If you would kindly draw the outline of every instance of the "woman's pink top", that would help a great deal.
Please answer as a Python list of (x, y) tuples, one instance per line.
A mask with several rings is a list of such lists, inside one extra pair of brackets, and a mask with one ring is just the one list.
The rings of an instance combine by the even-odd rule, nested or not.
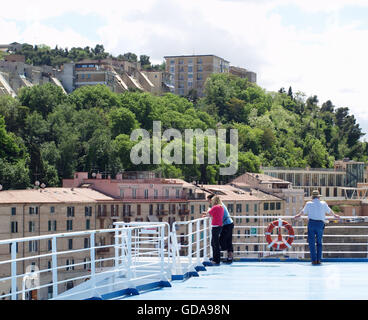
[(211, 215), (212, 219), (212, 226), (222, 226), (223, 222), (224, 209), (223, 208), (221, 205), (215, 205), (210, 209), (208, 213)]

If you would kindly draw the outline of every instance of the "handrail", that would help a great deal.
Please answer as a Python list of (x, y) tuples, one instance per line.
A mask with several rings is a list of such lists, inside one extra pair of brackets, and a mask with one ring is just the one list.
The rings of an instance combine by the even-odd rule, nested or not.
[[(206, 217), (187, 221), (176, 221), (171, 226), (166, 222), (115, 222), (114, 228), (44, 235), (31, 237), (0, 240), (0, 247), (10, 245), (10, 257), (0, 261), (0, 270), (9, 270), (0, 275), (0, 298), (18, 299), (19, 295), (24, 296), (32, 290), (48, 290), (53, 299), (72, 298), (82, 293), (99, 295), (101, 290), (110, 290), (112, 283), (104, 284), (102, 280), (112, 276), (114, 286), (125, 286), (134, 290), (143, 281), (153, 281), (166, 282), (170, 277), (179, 276), (194, 275), (210, 264), (211, 246), (210, 218)], [(306, 238), (307, 217), (303, 216), (295, 220), (294, 216), (266, 215), (233, 215), (234, 225), (233, 235), (234, 259), (252, 258), (285, 257), (294, 256), (298, 259), (309, 259), (308, 245)], [(368, 218), (355, 216), (343, 216), (338, 219), (331, 216), (326, 216), (331, 222), (326, 225), (324, 236), (324, 257), (361, 257), (368, 258), (368, 230), (368, 223), (356, 224), (352, 222), (368, 222)], [(289, 221), (296, 233), (291, 248), (283, 250), (269, 249), (264, 232), (269, 223), (277, 218)], [(18, 243), (24, 245), (29, 241), (37, 241), (37, 252), (30, 252), (25, 255), (17, 252)], [(60, 246), (60, 241), (65, 238), (76, 239), (77, 247), (70, 249)], [(37, 269), (32, 272), (22, 270), (22, 266), (37, 261)], [(100, 243), (98, 236), (110, 234), (113, 243)], [(79, 291), (74, 288), (65, 292), (65, 286), (72, 281), (81, 286)], [(41, 279), (41, 282), (31, 288), (26, 286), (28, 280)], [(46, 240), (51, 240), (51, 248), (42, 246)], [(110, 250), (101, 253), (99, 249)], [(87, 242), (82, 238), (89, 238)], [(347, 235), (346, 228), (350, 231)], [(346, 243), (345, 238), (350, 239)]]

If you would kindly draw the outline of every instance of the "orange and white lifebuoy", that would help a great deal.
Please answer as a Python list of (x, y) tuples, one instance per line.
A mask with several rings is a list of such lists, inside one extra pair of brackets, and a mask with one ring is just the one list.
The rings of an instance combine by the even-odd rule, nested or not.
[[(291, 248), (291, 246), (295, 236), (294, 231), (292, 227), (288, 222), (281, 219), (279, 219), (270, 223), (268, 227), (265, 232), (266, 239), (268, 243), (268, 248), (274, 248), (278, 250), (283, 250), (287, 248)], [(279, 228), (278, 231), (278, 235), (277, 239), (273, 240), (271, 236), (272, 232), (275, 227)], [(281, 233), (281, 227), (285, 227), (286, 228), (288, 232), (288, 236), (284, 240)]]

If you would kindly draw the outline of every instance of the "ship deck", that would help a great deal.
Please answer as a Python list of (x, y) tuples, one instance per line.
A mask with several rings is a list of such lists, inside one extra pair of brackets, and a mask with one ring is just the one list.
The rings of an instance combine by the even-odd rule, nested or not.
[(216, 266), (206, 267), (206, 271), (200, 271), (198, 277), (192, 277), (183, 281), (171, 281), (171, 287), (166, 287), (123, 298), (129, 300), (366, 300), (368, 296), (368, 283), (367, 262), (324, 262), (317, 267), (308, 262), (282, 262), (235, 262), (231, 264), (223, 264)]

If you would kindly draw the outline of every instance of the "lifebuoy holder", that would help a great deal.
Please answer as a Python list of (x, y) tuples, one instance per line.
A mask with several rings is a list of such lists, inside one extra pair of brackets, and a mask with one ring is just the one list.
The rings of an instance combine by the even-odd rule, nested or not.
[[(294, 231), (291, 225), (286, 221), (279, 218), (279, 219), (272, 222), (270, 224), (268, 227), (265, 232), (266, 239), (268, 243), (268, 248), (274, 248), (278, 250), (283, 250), (287, 248), (291, 248), (291, 246), (295, 236)], [(279, 228), (278, 229), (278, 234), (277, 239), (273, 240), (271, 236), (272, 232), (275, 227)], [(286, 228), (288, 232), (288, 237), (287, 235), (285, 239), (282, 237), (281, 230), (282, 226)]]

